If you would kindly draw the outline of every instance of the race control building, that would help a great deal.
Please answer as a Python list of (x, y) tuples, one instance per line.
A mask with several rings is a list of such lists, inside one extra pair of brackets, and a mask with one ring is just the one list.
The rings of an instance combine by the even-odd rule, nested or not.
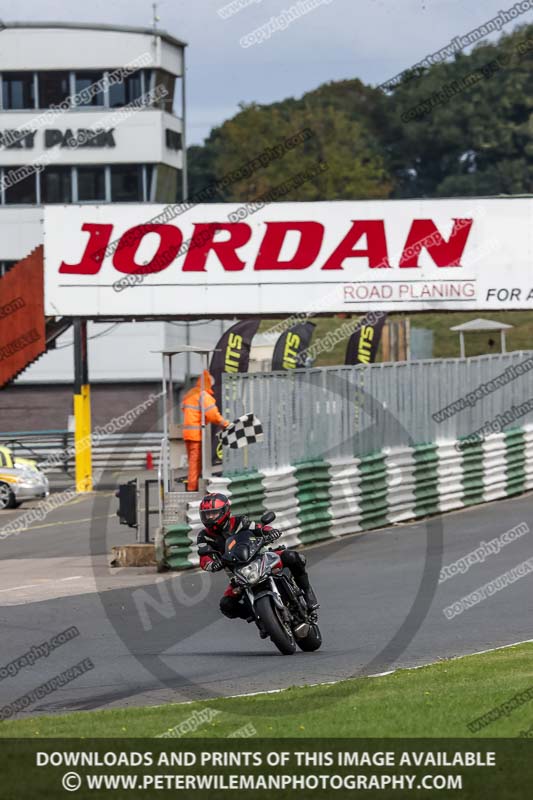
[[(0, 277), (43, 242), (43, 204), (178, 203), (187, 197), (185, 43), (160, 29), (63, 22), (7, 22), (0, 35)], [(105, 325), (90, 323), (91, 378), (96, 387), (96, 418), (99, 404), (105, 417), (135, 404), (137, 395), (144, 396), (148, 384), (156, 385), (160, 376), (160, 360), (152, 351), (189, 342), (217, 340), (223, 324), (192, 326), (158, 322)], [(57, 338), (56, 346), (28, 368), (2, 394), (0, 404), (1, 430), (13, 430), (64, 427), (72, 405), (72, 330)]]
[(157, 202), (179, 202), (186, 195), (185, 130), (185, 44), (160, 30), (75, 23), (14, 23), (6, 23), (1, 33), (0, 64), (1, 83), (0, 132), (0, 276), (41, 242), (41, 204)]

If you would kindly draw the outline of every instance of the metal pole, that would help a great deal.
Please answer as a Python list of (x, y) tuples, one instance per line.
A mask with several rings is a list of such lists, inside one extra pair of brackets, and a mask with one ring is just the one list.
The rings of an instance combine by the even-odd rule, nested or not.
[(167, 427), (168, 435), (166, 452), (167, 474), (167, 491), (171, 492), (173, 489), (173, 478), (172, 461), (170, 441), (171, 430), (174, 420), (174, 401), (173, 378), (173, 367), (172, 360), (173, 356), (169, 354), (168, 361), (168, 391), (167, 395), (168, 409), (167, 408), (168, 420)]
[(506, 334), (505, 330), (501, 329), (501, 351), (502, 353), (506, 353)]
[(202, 370), (200, 380), (201, 395), (200, 396), (201, 418), (201, 457), (202, 461), (201, 468), (201, 474), (202, 480), (205, 479), (207, 466), (206, 461), (206, 428), (205, 419), (204, 400), (203, 396), (205, 389), (205, 384), (204, 369), (207, 369), (208, 360), (206, 355), (202, 353)]
[(188, 200), (188, 175), (187, 152), (186, 121), (186, 58), (185, 53), (186, 51), (185, 46), (182, 50), (182, 68), (183, 72), (182, 79), (182, 193), (184, 202)]
[(166, 361), (166, 357), (163, 353), (163, 379), (162, 384), (163, 404), (163, 445), (161, 454), (163, 486), (165, 492), (168, 491), (168, 464), (167, 460), (168, 440), (168, 429), (167, 406), (167, 394)]
[(150, 538), (149, 535), (149, 526), (150, 504), (150, 492), (149, 490), (150, 484), (148, 480), (145, 480), (144, 504), (145, 506), (145, 523), (144, 527), (145, 531), (144, 536), (144, 543), (149, 543)]
[[(186, 355), (186, 365), (185, 374), (184, 385), (186, 392), (188, 389), (190, 384), (191, 366), (191, 355), (188, 350), (185, 355)], [(191, 336), (190, 331), (190, 323), (188, 320), (186, 323), (186, 344), (188, 348), (191, 344), (190, 340)]]
[(138, 543), (142, 543), (141, 529), (140, 514), (140, 480), (138, 475), (135, 479), (135, 486), (136, 492), (135, 496), (136, 504), (136, 540)]
[(168, 412), (169, 428), (173, 424), (174, 420), (174, 413), (173, 415), (174, 408), (173, 399), (174, 395), (173, 388), (173, 378), (172, 361), (172, 357), (170, 354), (169, 359), (169, 372), (168, 379), (169, 383), (168, 402)]

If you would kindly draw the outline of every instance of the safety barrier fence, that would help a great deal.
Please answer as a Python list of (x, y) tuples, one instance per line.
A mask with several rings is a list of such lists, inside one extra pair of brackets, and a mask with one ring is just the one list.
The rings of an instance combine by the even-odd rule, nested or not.
[[(230, 494), (234, 512), (247, 514), (256, 520), (266, 508), (277, 512), (276, 524), (283, 532), (281, 542), (289, 546), (303, 545), (389, 525), (519, 494), (533, 488), (533, 425), (525, 425), (487, 436), (483, 441), (461, 440), (386, 448), (361, 458), (314, 459), (268, 470), (253, 470), (211, 480), (210, 489)], [(196, 566), (195, 530), (200, 524), (196, 506), (189, 509), (186, 523), (169, 527), (158, 544), (158, 558), (174, 569), (184, 569)]]
[[(517, 351), (471, 358), (302, 369), (271, 373), (227, 374), (223, 376), (222, 412), (226, 418), (233, 419), (251, 411), (261, 420), (264, 430), (264, 440), (247, 448), (225, 451), (223, 473), (228, 474), (252, 469), (263, 471), (287, 467), (301, 461), (362, 457), (381, 452), (386, 448), (403, 448), (421, 443), (454, 441), (477, 431), (485, 424), (497, 421), (513, 407), (533, 397), (533, 351)], [(530, 409), (512, 421), (518, 425), (533, 423), (533, 400)]]
[[(266, 508), (276, 511), (286, 545), (306, 544), (522, 493), (533, 487), (533, 351), (520, 351), (474, 358), (299, 370), (275, 373), (224, 376), (222, 411), (230, 420), (252, 410), (263, 423), (265, 440), (240, 450), (225, 451), (224, 477), (211, 480), (211, 488), (231, 494), (235, 513), (246, 513), (257, 519)], [(187, 522), (168, 527), (158, 545), (159, 556), (175, 569), (195, 566), (194, 528), (200, 525), (196, 508), (189, 508)]]
[[(0, 446), (8, 446), (16, 456), (35, 460), (40, 464), (44, 464), (43, 468), (47, 475), (74, 475), (74, 433), (64, 430), (44, 431), (0, 433)], [(163, 433), (122, 433), (105, 435), (92, 444), (93, 468), (94, 472), (102, 470), (118, 471), (127, 470), (141, 470), (145, 468), (147, 454), (151, 453), (156, 467)]]

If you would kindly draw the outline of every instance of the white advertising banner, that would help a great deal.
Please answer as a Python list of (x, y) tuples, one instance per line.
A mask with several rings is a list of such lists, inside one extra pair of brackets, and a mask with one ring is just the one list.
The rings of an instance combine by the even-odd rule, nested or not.
[(301, 312), (367, 312), (372, 309), (400, 311), (533, 309), (533, 198), (461, 199), (257, 204), (161, 205), (46, 206), (44, 213), (45, 274), (45, 309), (47, 315), (97, 317), (279, 315)]

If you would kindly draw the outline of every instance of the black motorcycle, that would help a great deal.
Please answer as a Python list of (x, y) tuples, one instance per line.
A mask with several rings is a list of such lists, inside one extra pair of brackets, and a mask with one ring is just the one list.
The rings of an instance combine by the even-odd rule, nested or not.
[[(225, 551), (221, 558), (222, 563), (232, 575), (232, 585), (241, 589), (248, 604), (260, 631), (268, 636), (282, 654), (293, 655), (297, 646), (304, 651), (314, 651), (319, 649), (322, 643), (322, 637), (317, 622), (317, 612), (309, 612), (302, 592), (297, 586), (290, 571), (282, 566), (279, 555), (271, 549), (261, 552), (265, 544), (264, 539), (260, 532), (249, 529), (243, 529), (226, 540)], [(274, 512), (266, 512), (261, 519), (261, 524), (268, 525), (276, 518)]]

